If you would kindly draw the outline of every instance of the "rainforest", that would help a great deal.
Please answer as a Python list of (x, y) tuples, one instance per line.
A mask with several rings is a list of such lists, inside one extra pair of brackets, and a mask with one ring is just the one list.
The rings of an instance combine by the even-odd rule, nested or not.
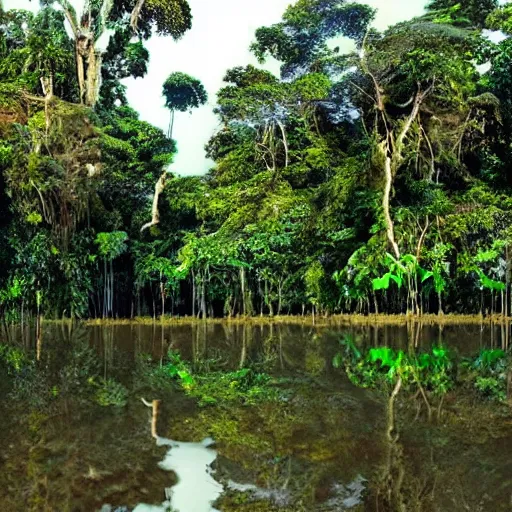
[[(128, 100), (128, 82), (147, 77), (150, 63), (161, 58), (150, 43), (158, 38), (173, 47), (195, 31), (194, 17), (202, 2), (181, 0), (30, 0), (31, 10), (12, 8), (15, 2), (0, 0), (0, 418), (0, 509), (9, 512), (388, 512), (509, 511), (512, 504), (512, 43), (512, 4), (495, 0), (427, 0), (420, 15), (377, 30), (378, 9), (394, 1), (291, 0), (276, 22), (251, 30), (250, 60), (225, 70), (221, 89), (208, 90), (206, 56), (204, 77), (173, 68), (160, 87), (167, 129), (152, 125)], [(180, 115), (211, 107), (218, 122), (202, 152), (211, 164), (207, 172), (176, 168), (183, 131)]]
[[(225, 71), (225, 86), (218, 91), (215, 109), (220, 124), (204, 150), (216, 163), (205, 176), (179, 176), (167, 171), (178, 149), (172, 137), (179, 124), (165, 132), (143, 121), (127, 102), (123, 78), (145, 76), (150, 55), (144, 44), (151, 35), (167, 35), (171, 44), (193, 28), (190, 8), (184, 1), (146, 1), (138, 11), (129, 1), (90, 1), (82, 14), (67, 1), (43, 2), (37, 14), (18, 10), (2, 11), (0, 38), (1, 316), (11, 322), (40, 313), (49, 318), (99, 318), (171, 315), (201, 317), (354, 313), (363, 314), (510, 314), (511, 257), (511, 95), (510, 91), (512, 10), (493, 1), (431, 1), (424, 16), (392, 26), (381, 34), (371, 27), (376, 10), (364, 5), (333, 0), (303, 0), (289, 6), (279, 23), (257, 29), (250, 49), (260, 62), (275, 58), (281, 65), (280, 77), (248, 64)], [(176, 71), (162, 85), (163, 100), (170, 113), (192, 110), (208, 100), (200, 78)], [(110, 37), (106, 50), (99, 50), (96, 43), (106, 32)], [(345, 54), (331, 43), (339, 39), (352, 50)]]

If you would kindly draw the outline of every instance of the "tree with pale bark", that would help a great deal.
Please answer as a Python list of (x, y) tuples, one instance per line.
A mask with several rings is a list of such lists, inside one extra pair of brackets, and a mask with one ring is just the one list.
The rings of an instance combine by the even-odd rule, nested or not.
[[(81, 13), (77, 12), (69, 0), (42, 0), (42, 5), (57, 5), (63, 10), (74, 41), (80, 102), (93, 108), (97, 103), (99, 99), (102, 71), (102, 61), (104, 50), (99, 46), (100, 39), (107, 35), (110, 43), (111, 35), (116, 32), (123, 34), (122, 39), (125, 45), (129, 45), (131, 36), (136, 35), (141, 39), (148, 39), (153, 32), (162, 35), (170, 35), (177, 41), (191, 26), (191, 17), (189, 5), (184, 0), (138, 0), (134, 6), (124, 0), (86, 0)], [(130, 12), (130, 24), (126, 26), (125, 17)]]

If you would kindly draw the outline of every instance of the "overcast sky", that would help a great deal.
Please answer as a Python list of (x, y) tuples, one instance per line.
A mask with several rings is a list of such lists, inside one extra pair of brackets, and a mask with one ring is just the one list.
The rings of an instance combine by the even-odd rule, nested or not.
[[(293, 0), (188, 0), (192, 10), (193, 18), (192, 29), (176, 44), (171, 38), (155, 37), (146, 43), (151, 56), (148, 73), (144, 79), (126, 80), (129, 103), (140, 113), (141, 118), (165, 130), (168, 126), (169, 112), (163, 107), (162, 84), (170, 73), (180, 71), (196, 77), (202, 81), (209, 94), (209, 104), (191, 113), (177, 113), (174, 128), (174, 136), (178, 142), (178, 154), (170, 169), (181, 175), (204, 174), (212, 164), (204, 156), (204, 146), (218, 126), (218, 121), (212, 112), (216, 99), (216, 93), (222, 85), (222, 79), (226, 70), (232, 67), (257, 62), (248, 50), (255, 31), (258, 27), (278, 22), (286, 8)], [(367, 0), (363, 2), (376, 7), (378, 11), (375, 26), (380, 29), (422, 13), (425, 0)], [(38, 0), (4, 0), (4, 8), (24, 8), (33, 9), (39, 4)], [(278, 74), (279, 65), (272, 61), (264, 67)], [(78, 8), (84, 0), (70, 0)]]

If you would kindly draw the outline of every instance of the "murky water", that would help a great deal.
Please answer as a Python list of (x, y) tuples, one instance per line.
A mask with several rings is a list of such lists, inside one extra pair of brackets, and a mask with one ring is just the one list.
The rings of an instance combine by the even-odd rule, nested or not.
[[(46, 323), (39, 360), (17, 375), (0, 372), (0, 511), (134, 511), (141, 512), (170, 510), (171, 505), (177, 512), (245, 511), (394, 511), (388, 496), (399, 493), (408, 511), (512, 511), (512, 407), (484, 401), (464, 392), (452, 392), (446, 397), (440, 419), (430, 422), (406, 398), (400, 402), (396, 412), (398, 439), (390, 442), (386, 436), (386, 396), (355, 387), (331, 363), (339, 347), (339, 339), (347, 334), (368, 346), (416, 347), (419, 351), (441, 341), (461, 357), (470, 356), (487, 347), (504, 347), (510, 338), (505, 328), (475, 325), (437, 326), (340, 326), (199, 324), (170, 326), (133, 324), (92, 326)], [(201, 407), (172, 382), (149, 382), (145, 377), (145, 362), (163, 360), (170, 346), (179, 353), (197, 375), (209, 370), (228, 371), (250, 366), (264, 368), (275, 380), (279, 398), (250, 404), (231, 402)], [(37, 350), (30, 330), (10, 332), (10, 343), (20, 347), (36, 359)], [(99, 381), (121, 383), (126, 394), (109, 387), (108, 399), (122, 403), (122, 407), (98, 405)], [(160, 401), (156, 440), (151, 434), (151, 410), (142, 403), (141, 398)], [(204, 439), (210, 437), (216, 441), (212, 447)]]

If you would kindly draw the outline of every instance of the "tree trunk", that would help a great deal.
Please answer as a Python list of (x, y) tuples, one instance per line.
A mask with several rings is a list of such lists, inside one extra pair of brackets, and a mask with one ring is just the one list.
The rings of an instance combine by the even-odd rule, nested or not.
[(101, 54), (94, 47), (92, 40), (89, 47), (89, 52), (87, 62), (86, 75), (87, 79), (85, 104), (90, 107), (94, 107), (98, 100), (99, 96), (101, 61)]
[(101, 53), (95, 49), (94, 42), (94, 36), (87, 28), (81, 28), (75, 34), (75, 45), (77, 65), (77, 76), (80, 94), (80, 103), (93, 107), (96, 105), (99, 95), (101, 60)]
[(165, 312), (165, 296), (164, 285), (162, 281), (160, 283), (161, 302), (161, 315), (162, 319), (163, 319)]
[(152, 207), (152, 217), (151, 221), (143, 225), (141, 229), (141, 233), (145, 230), (155, 225), (159, 224), (160, 220), (158, 204), (159, 198), (165, 187), (166, 179), (168, 172), (164, 171), (155, 185), (155, 189)]
[(168, 138), (171, 139), (172, 139), (173, 129), (175, 117), (175, 111), (173, 110), (171, 110), (169, 127), (168, 132)]
[(77, 78), (79, 89), (80, 103), (85, 104), (86, 90), (85, 72), (84, 63), (84, 58), (79, 51), (78, 42), (76, 44), (76, 50), (77, 72)]
[(245, 280), (245, 269), (242, 267), (240, 270), (241, 294), (242, 292), (242, 313), (245, 317), (247, 313), (246, 301)]
[(509, 256), (509, 250), (508, 245), (505, 249), (506, 263), (506, 282), (505, 305), (505, 317), (509, 317), (509, 306), (510, 286), (510, 278), (511, 264)]
[(103, 318), (106, 318), (107, 310), (107, 291), (108, 283), (107, 278), (108, 280), (107, 273), (107, 261), (105, 257), (104, 260), (104, 284), (103, 305)]
[(134, 33), (138, 33), (138, 21), (140, 14), (145, 2), (145, 0), (137, 0), (137, 2), (131, 14), (130, 21), (130, 26), (132, 30)]
[(111, 274), (110, 283), (111, 290), (110, 293), (110, 314), (113, 319), (114, 315), (114, 280), (113, 263), (113, 259), (111, 259), (110, 262), (110, 276)]
[(205, 319), (207, 318), (206, 296), (205, 294), (206, 290), (205, 281), (205, 277), (202, 282), (202, 286), (201, 295), (202, 295), (201, 300), (202, 318)]
[(278, 283), (278, 309), (277, 314), (278, 316), (281, 315), (282, 307), (282, 280), (280, 279)]
[(196, 289), (195, 274), (193, 269), (191, 273), (192, 275), (192, 316), (195, 318), (196, 295)]
[(394, 225), (390, 212), (390, 201), (393, 179), (391, 160), (390, 156), (386, 156), (385, 165), (385, 185), (382, 203), (386, 227), (387, 236), (393, 250), (394, 255), (398, 260), (400, 257), (400, 252), (397, 244), (395, 240)]

